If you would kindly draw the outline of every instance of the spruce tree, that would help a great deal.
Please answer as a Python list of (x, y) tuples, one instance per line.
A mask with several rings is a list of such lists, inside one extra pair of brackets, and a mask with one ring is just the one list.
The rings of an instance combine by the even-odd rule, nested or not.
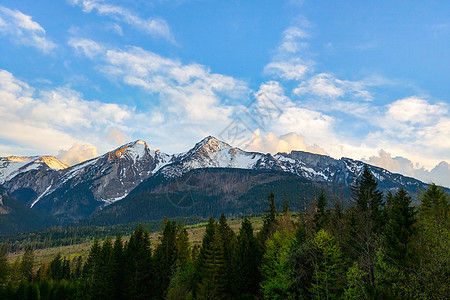
[(243, 220), (237, 239), (237, 245), (235, 257), (233, 263), (234, 270), (233, 285), (233, 298), (248, 299), (252, 299), (258, 295), (259, 295), (259, 284), (261, 280), (261, 276), (259, 268), (262, 256), (261, 249), (257, 240), (253, 232), (253, 227), (249, 219), (246, 216)]
[(263, 227), (259, 233), (258, 234), (258, 238), (262, 247), (264, 248), (265, 246), (265, 241), (273, 235), (276, 229), (276, 224), (278, 213), (274, 202), (275, 198), (274, 194), (272, 192), (268, 197), (268, 205), (269, 207), (264, 217), (263, 223)]
[(217, 225), (215, 220), (211, 217), (210, 217), (206, 226), (205, 233), (195, 266), (195, 270), (194, 275), (192, 282), (192, 288), (194, 296), (196, 295), (197, 287), (204, 277), (204, 275), (202, 272), (204, 266), (207, 250), (208, 252), (214, 240)]
[(325, 228), (329, 220), (329, 215), (327, 209), (326, 211), (327, 203), (327, 199), (325, 195), (324, 191), (322, 188), (320, 196), (317, 198), (316, 203), (316, 207), (317, 209), (314, 215), (314, 226), (316, 231), (318, 231), (321, 229)]
[(112, 287), (113, 291), (112, 294), (114, 299), (120, 299), (124, 297), (124, 281), (125, 261), (123, 244), (121, 235), (119, 233), (116, 237), (113, 248), (112, 257), (113, 261), (112, 266), (113, 273), (112, 274)]
[(140, 299), (147, 299), (151, 297), (152, 293), (152, 287), (151, 285), (153, 281), (152, 274), (153, 276), (152, 263), (152, 254), (150, 246), (149, 235), (148, 231), (144, 229), (140, 223), (130, 237), (125, 250), (125, 285), (126, 289), (125, 292), (127, 298)]
[(4, 286), (6, 285), (6, 281), (9, 271), (8, 263), (7, 258), (7, 250), (8, 248), (6, 244), (5, 243), (1, 245), (0, 250), (0, 287)]
[(234, 276), (233, 267), (233, 258), (235, 253), (236, 245), (236, 236), (234, 232), (230, 227), (227, 222), (227, 220), (224, 214), (222, 214), (219, 220), (217, 227), (217, 232), (220, 238), (222, 245), (225, 260), (226, 264), (226, 272), (225, 276), (226, 282), (226, 290), (231, 292), (232, 286), (232, 281)]
[(383, 194), (377, 188), (378, 184), (372, 173), (367, 165), (365, 165), (359, 186), (359, 191), (357, 201), (357, 207), (359, 211), (363, 213), (367, 211), (369, 212), (369, 217), (372, 224), (372, 230), (377, 233), (381, 232), (384, 223), (383, 214)]
[(155, 270), (157, 286), (155, 287), (156, 297), (159, 298), (163, 298), (169, 284), (172, 273), (177, 257), (176, 231), (176, 227), (175, 222), (165, 219), (161, 237), (160, 242), (155, 251), (154, 258)]
[(29, 282), (31, 282), (33, 278), (34, 257), (34, 255), (33, 251), (31, 247), (27, 247), (23, 256), (22, 259), (20, 266), (20, 270), (24, 279)]
[(388, 222), (384, 232), (384, 238), (386, 254), (388, 257), (400, 265), (405, 266), (411, 256), (411, 237), (414, 232), (415, 216), (415, 211), (411, 204), (411, 197), (408, 196), (406, 191), (402, 188), (394, 195), (393, 199), (392, 208), (390, 213)]
[(202, 269), (203, 277), (197, 288), (196, 296), (198, 300), (221, 299), (229, 298), (229, 291), (227, 291), (227, 280), (226, 275), (227, 271), (226, 262), (224, 255), (223, 243), (220, 234), (216, 230), (211, 246), (206, 249)]

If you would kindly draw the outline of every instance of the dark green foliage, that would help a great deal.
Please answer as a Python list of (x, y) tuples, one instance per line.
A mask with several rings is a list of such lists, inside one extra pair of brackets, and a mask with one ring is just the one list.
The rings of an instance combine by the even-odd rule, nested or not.
[(202, 278), (197, 287), (196, 296), (198, 300), (219, 299), (224, 299), (228, 297), (230, 292), (227, 288), (227, 280), (226, 276), (227, 272), (226, 260), (224, 255), (223, 242), (218, 231), (217, 230), (209, 247), (205, 249), (202, 267)]
[(4, 286), (9, 272), (9, 268), (7, 262), (7, 250), (8, 248), (6, 244), (2, 244), (0, 248), (0, 287), (2, 287)]
[[(159, 240), (154, 244), (155, 250), (152, 254), (148, 230), (138, 225), (125, 244), (119, 234), (114, 241), (109, 238), (94, 241), (85, 262), (78, 256), (71, 261), (58, 255), (47, 265), (34, 272), (32, 251), (28, 250), (21, 258), (11, 263), (6, 263), (7, 247), (3, 245), (0, 252), (0, 299), (227, 299), (378, 299), (446, 299), (449, 293), (448, 268), (450, 261), (450, 227), (448, 218), (449, 198), (440, 188), (433, 185), (422, 195), (417, 217), (411, 203), (411, 199), (403, 189), (393, 195), (388, 192), (386, 209), (379, 205), (383, 216), (388, 222), (383, 226), (377, 228), (369, 198), (366, 211), (360, 208), (342, 209), (336, 207), (328, 211), (324, 192), (318, 199), (317, 210), (295, 214), (285, 207), (283, 213), (277, 214), (275, 195), (270, 195), (261, 233), (255, 237), (250, 219), (244, 218), (237, 238), (223, 214), (217, 223), (211, 216), (208, 222), (202, 244), (190, 247), (187, 230), (180, 224), (166, 219)], [(367, 185), (367, 175), (359, 187)]]
[(360, 212), (364, 212), (369, 211), (369, 216), (371, 220), (374, 232), (380, 232), (384, 222), (383, 213), (383, 193), (378, 190), (378, 184), (367, 165), (365, 164), (362, 176), (359, 182), (359, 191), (357, 199), (357, 207)]
[(258, 238), (262, 246), (265, 247), (265, 241), (273, 235), (276, 229), (276, 220), (278, 215), (276, 206), (275, 205), (275, 197), (273, 193), (271, 193), (268, 197), (268, 209), (266, 210), (263, 222), (263, 226), (261, 230), (258, 234)]
[(156, 280), (158, 284), (155, 288), (156, 298), (163, 298), (169, 284), (172, 273), (178, 255), (177, 242), (176, 244), (177, 234), (177, 227), (175, 222), (165, 219), (164, 225), (160, 242), (155, 251), (154, 259)]
[(411, 243), (411, 239), (415, 229), (413, 226), (416, 221), (415, 216), (415, 211), (411, 204), (411, 199), (407, 194), (405, 190), (400, 189), (393, 198), (392, 208), (389, 215), (389, 219), (384, 234), (385, 246), (385, 250), (387, 257), (397, 262), (398, 264), (405, 265), (412, 254)]
[(235, 298), (250, 299), (255, 295), (259, 295), (259, 284), (261, 280), (261, 276), (259, 268), (262, 257), (262, 249), (258, 241), (253, 232), (253, 227), (249, 219), (247, 217), (243, 219), (237, 240), (236, 253), (234, 259), (234, 275), (232, 283), (233, 283), (233, 295)]
[(20, 266), (20, 270), (24, 279), (29, 282), (31, 282), (33, 278), (34, 257), (33, 249), (29, 248), (27, 248), (22, 258), (22, 260)]
[(153, 280), (152, 276), (154, 275), (152, 261), (152, 252), (150, 246), (149, 235), (147, 230), (146, 232), (140, 224), (130, 238), (130, 239), (125, 248), (125, 280), (124, 284), (126, 288), (126, 297), (134, 299), (148, 299), (152, 294), (152, 284)]
[(316, 211), (314, 215), (314, 227), (317, 232), (321, 229), (325, 228), (328, 223), (329, 219), (329, 214), (327, 210), (327, 199), (325, 195), (324, 190), (321, 190), (321, 194), (319, 196), (316, 201)]
[(0, 236), (12, 235), (39, 229), (54, 225), (57, 223), (55, 219), (51, 217), (43, 215), (30, 208), (24, 204), (6, 195), (1, 195), (3, 204), (2, 208), (9, 213), (0, 214)]

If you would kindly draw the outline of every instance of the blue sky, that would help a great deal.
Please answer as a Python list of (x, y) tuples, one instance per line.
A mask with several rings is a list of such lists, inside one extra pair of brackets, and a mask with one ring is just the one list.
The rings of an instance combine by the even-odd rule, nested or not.
[[(78, 0), (56, 1), (18, 1), (2, 0), (0, 7), (0, 155), (51, 154), (70, 164), (101, 154), (131, 140), (143, 139), (152, 147), (169, 153), (185, 151), (206, 135), (214, 135), (242, 148), (264, 152), (303, 150), (339, 157), (345, 156), (363, 160), (429, 182), (433, 181), (450, 186), (450, 14), (450, 1), (287, 1), (204, 1), (198, 0), (160, 1)], [(238, 140), (228, 133), (239, 122), (243, 129)], [(271, 113), (261, 113), (268, 103), (272, 106)]]

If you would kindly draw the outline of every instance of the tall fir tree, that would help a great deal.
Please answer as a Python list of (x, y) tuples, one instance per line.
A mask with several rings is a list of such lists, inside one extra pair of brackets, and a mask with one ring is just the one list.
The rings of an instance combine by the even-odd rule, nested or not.
[(198, 286), (204, 277), (205, 276), (202, 271), (204, 267), (204, 265), (206, 258), (206, 254), (210, 249), (214, 240), (217, 224), (213, 217), (210, 217), (206, 226), (205, 233), (203, 238), (202, 243), (195, 265), (195, 270), (194, 275), (192, 281), (192, 288), (193, 294), (195, 297), (197, 290)]
[(20, 266), (20, 270), (24, 279), (30, 283), (33, 279), (34, 256), (34, 253), (31, 247), (27, 247), (24, 254), (23, 255), (22, 260)]
[(227, 291), (232, 291), (232, 281), (234, 276), (233, 263), (233, 258), (235, 253), (236, 245), (236, 236), (234, 232), (230, 227), (227, 222), (227, 220), (224, 214), (222, 214), (219, 219), (217, 226), (217, 231), (221, 241), (223, 250), (223, 253), (226, 264), (225, 282)]
[(415, 229), (414, 225), (416, 221), (415, 215), (416, 215), (414, 207), (411, 206), (411, 198), (402, 187), (395, 195), (392, 200), (393, 200), (392, 207), (387, 225), (384, 232), (384, 240), (386, 255), (398, 264), (398, 265), (405, 266), (411, 257), (411, 239)]
[(315, 231), (318, 231), (325, 228), (328, 223), (329, 219), (329, 214), (327, 210), (327, 199), (325, 195), (324, 190), (322, 189), (320, 194), (316, 201), (316, 211), (314, 215), (314, 221), (313, 219)]
[(198, 300), (221, 299), (225, 299), (229, 297), (229, 291), (227, 291), (227, 277), (226, 279), (227, 270), (226, 261), (224, 255), (223, 243), (217, 229), (209, 249), (206, 249), (202, 269), (203, 276), (201, 281), (198, 285), (196, 296)]
[(263, 248), (265, 247), (265, 241), (269, 238), (275, 233), (276, 229), (277, 216), (278, 216), (277, 210), (275, 204), (275, 196), (272, 192), (268, 197), (268, 210), (266, 210), (263, 222), (263, 226), (261, 230), (258, 234), (258, 239), (260, 243)]
[(357, 201), (357, 206), (360, 212), (364, 212), (368, 211), (370, 219), (372, 223), (372, 230), (377, 233), (381, 232), (384, 223), (383, 212), (383, 193), (378, 190), (378, 184), (375, 178), (367, 165), (365, 165), (361, 178), (359, 186), (359, 191)]
[(262, 257), (262, 251), (257, 239), (254, 235), (253, 231), (253, 227), (249, 219), (245, 217), (242, 222), (237, 241), (236, 253), (233, 262), (234, 275), (233, 279), (233, 299), (252, 299), (258, 295), (259, 295), (259, 285), (261, 280), (261, 276), (259, 268)]
[(149, 234), (147, 230), (144, 230), (143, 226), (140, 223), (130, 237), (130, 239), (125, 248), (125, 286), (126, 288), (125, 293), (127, 298), (138, 299), (149, 299), (152, 295), (152, 284), (154, 280), (152, 277), (154, 273), (152, 263), (152, 254), (150, 246)]
[(164, 298), (166, 292), (169, 285), (170, 280), (177, 258), (176, 232), (177, 228), (175, 222), (165, 219), (161, 237), (160, 238), (160, 242), (155, 250), (154, 258), (156, 281), (158, 283), (155, 289), (156, 294), (156, 298), (160, 299)]

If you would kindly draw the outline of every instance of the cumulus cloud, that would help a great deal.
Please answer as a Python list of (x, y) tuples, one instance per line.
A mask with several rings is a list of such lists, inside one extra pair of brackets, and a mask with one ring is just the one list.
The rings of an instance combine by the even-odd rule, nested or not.
[(89, 144), (83, 144), (75, 143), (67, 150), (60, 150), (57, 157), (60, 161), (70, 166), (74, 165), (87, 160), (94, 158), (98, 156), (97, 147)]
[(84, 100), (80, 94), (67, 88), (55, 88), (50, 90), (38, 91), (16, 78), (9, 72), (0, 69), (0, 127), (9, 129), (0, 131), (0, 139), (6, 140), (11, 144), (19, 145), (40, 153), (54, 153), (62, 147), (67, 148), (78, 142), (89, 141), (100, 142), (104, 139), (99, 137), (105, 135), (105, 128), (126, 126), (137, 127), (141, 116), (128, 106)]
[(444, 115), (448, 115), (449, 111), (447, 105), (442, 103), (436, 104), (432, 104), (427, 101), (416, 96), (410, 97), (398, 100), (388, 105), (388, 109), (386, 113), (386, 118), (389, 119), (394, 120), (397, 122), (406, 122), (412, 124), (426, 124), (432, 122)]
[(305, 151), (325, 155), (326, 153), (322, 148), (315, 144), (311, 145), (306, 143), (304, 137), (295, 133), (289, 133), (284, 135), (278, 136), (273, 133), (269, 133), (262, 136), (259, 129), (254, 133), (251, 146), (248, 148), (252, 151), (258, 151), (258, 152), (275, 154), (280, 152), (289, 153), (294, 150), (301, 151)]
[(116, 21), (119, 21), (128, 24), (145, 33), (154, 36), (162, 37), (173, 42), (173, 37), (167, 22), (161, 18), (153, 18), (143, 19), (138, 16), (127, 9), (119, 6), (105, 3), (103, 1), (93, 0), (68, 0), (71, 4), (80, 6), (85, 13), (90, 13), (95, 10), (100, 15), (107, 16)]
[(28, 46), (34, 47), (45, 53), (51, 52), (56, 46), (56, 44), (46, 37), (46, 32), (42, 26), (36, 22), (32, 20), (32, 17), (24, 14), (17, 10), (12, 10), (6, 7), (0, 6), (0, 34), (9, 37), (12, 42)]
[(362, 159), (370, 164), (384, 168), (392, 172), (397, 173), (416, 178), (428, 183), (434, 183), (448, 187), (450, 187), (450, 166), (447, 162), (443, 161), (430, 170), (426, 170), (425, 168), (414, 165), (412, 161), (404, 157), (400, 156), (392, 157), (391, 154), (382, 149), (380, 149), (377, 156), (372, 156), (367, 160)]

